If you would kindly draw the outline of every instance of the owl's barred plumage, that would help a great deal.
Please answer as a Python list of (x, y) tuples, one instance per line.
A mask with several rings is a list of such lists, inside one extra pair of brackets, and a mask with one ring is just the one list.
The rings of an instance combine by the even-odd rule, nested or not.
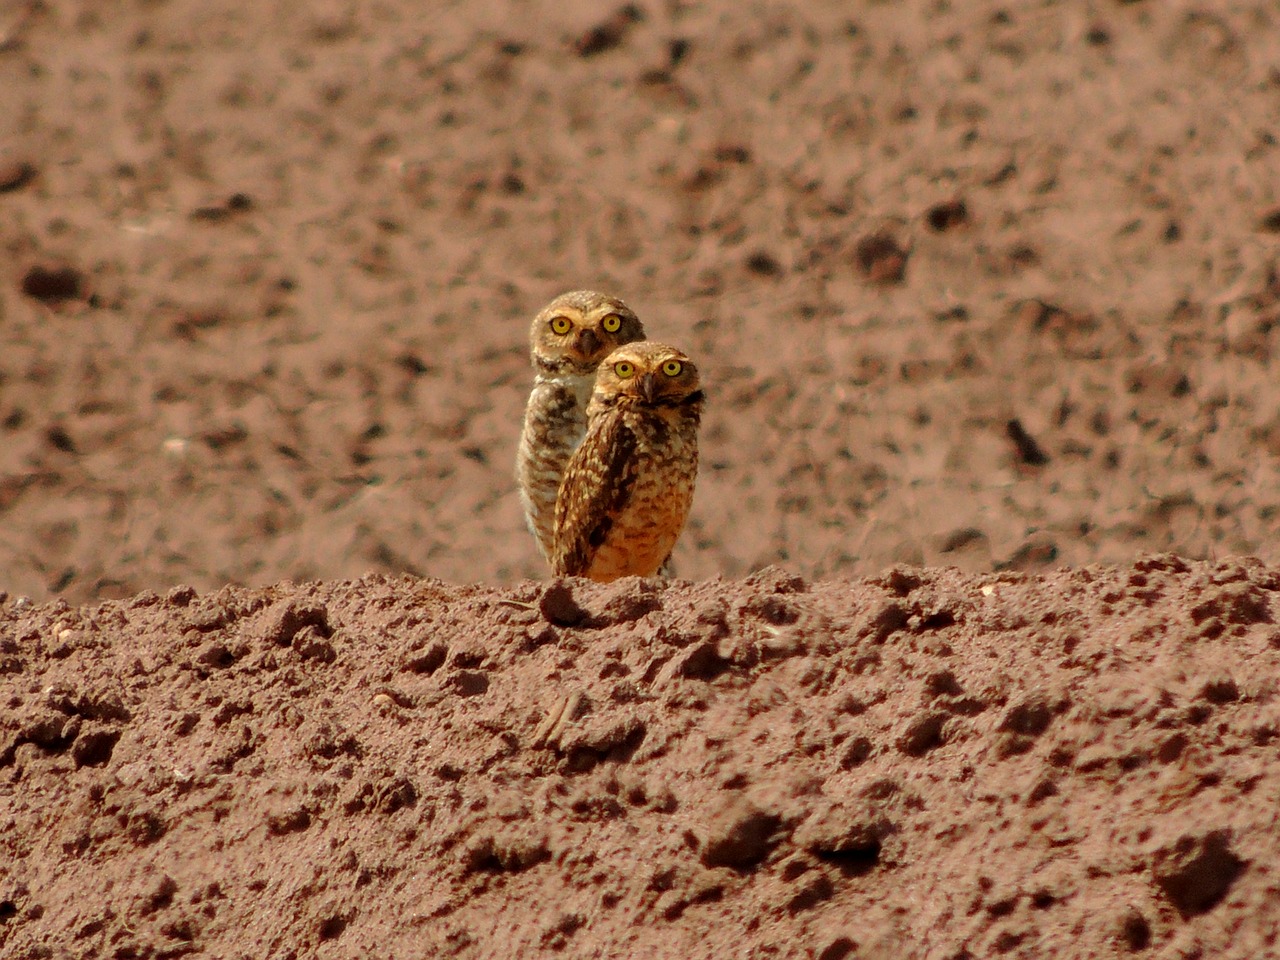
[(528, 402), (517, 456), (516, 475), (526, 519), (544, 557), (551, 557), (556, 498), (568, 461), (586, 433), (586, 411), (600, 361), (618, 346), (644, 339), (644, 329), (637, 316), (622, 300), (594, 291), (570, 291), (555, 298), (536, 315), (530, 327), (531, 358), (536, 379)]
[(698, 466), (697, 436), (704, 400), (697, 369), (684, 353), (668, 345), (650, 341), (633, 343), (617, 348), (600, 365), (587, 413), (587, 434), (568, 461), (556, 504), (553, 548), (550, 557), (554, 574), (610, 581), (628, 575), (651, 576), (658, 573), (669, 556), (685, 524), (692, 502)]

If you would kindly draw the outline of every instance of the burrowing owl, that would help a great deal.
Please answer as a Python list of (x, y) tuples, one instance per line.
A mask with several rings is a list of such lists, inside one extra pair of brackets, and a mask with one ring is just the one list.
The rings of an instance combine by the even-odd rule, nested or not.
[(531, 356), (536, 380), (528, 401), (517, 457), (516, 474), (526, 519), (544, 557), (551, 558), (556, 497), (567, 463), (586, 432), (586, 410), (600, 361), (618, 346), (645, 338), (643, 328), (635, 313), (620, 300), (598, 292), (582, 290), (565, 293), (555, 298), (536, 315), (530, 329)]
[(628, 575), (651, 576), (658, 572), (670, 554), (684, 526), (692, 502), (698, 463), (697, 436), (704, 400), (697, 369), (685, 354), (673, 347), (652, 341), (631, 343), (615, 350), (601, 363), (587, 411), (587, 434), (568, 462), (556, 504), (554, 546), (550, 557), (554, 574), (610, 581)]

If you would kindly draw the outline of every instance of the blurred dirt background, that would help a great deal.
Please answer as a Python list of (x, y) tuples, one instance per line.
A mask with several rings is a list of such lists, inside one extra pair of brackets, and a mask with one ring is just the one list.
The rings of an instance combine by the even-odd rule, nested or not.
[[(1274, 604), (1280, 549), (1280, 65), (1280, 14), (1271, 2), (887, 3), (486, 3), (13, 0), (0, 6), (0, 838), (0, 951), (35, 957), (463, 955), (861, 956), (1262, 956), (1275, 951), (1277, 743)], [(555, 293), (584, 285), (626, 297), (651, 333), (695, 355), (710, 389), (698, 497), (675, 567), (692, 584), (547, 587), (510, 478), (529, 372), (527, 321)]]
[(954, 564), (970, 570), (1126, 560), (1142, 549), (1280, 558), (1280, 397), (1271, 361), (1280, 335), (1279, 14), (1271, 3), (805, 3), (650, 3), (602, 11), (594, 3), (230, 3), (22, 0), (0, 14), (0, 245), (0, 588), (38, 598), (99, 599), (150, 589), (411, 572), (459, 582), (510, 582), (544, 573), (520, 515), (510, 467), (528, 381), (527, 319), (558, 291), (588, 285), (626, 297), (651, 331), (696, 355), (711, 387), (699, 496), (676, 565), (683, 577), (738, 576), (775, 561), (810, 576), (873, 573), (893, 561)]

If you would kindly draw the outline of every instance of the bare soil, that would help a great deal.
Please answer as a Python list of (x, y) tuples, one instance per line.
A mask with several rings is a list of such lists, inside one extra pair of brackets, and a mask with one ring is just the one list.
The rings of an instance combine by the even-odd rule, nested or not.
[(1126, 568), (1094, 567), (1042, 576), (892, 568), (874, 579), (809, 582), (775, 567), (738, 581), (528, 582), (506, 589), (401, 577), (198, 593), (189, 587), (81, 608), (7, 601), (0, 610), (3, 717), (0, 733), (0, 946), (12, 957), (603, 956), (726, 957), (1258, 957), (1274, 955), (1279, 934), (1280, 632), (1275, 623), (1280, 570), (1252, 560), (1207, 564), (1156, 554)]
[[(1277, 953), (1277, 585), (1280, 581), (1280, 107), (1280, 14), (1270, 2), (904, 3), (485, 3), (16, 0), (0, 8), (0, 954), (18, 957), (600, 956), (1257, 957)], [(694, 355), (709, 387), (698, 494), (671, 583), (547, 584), (510, 476), (529, 372), (527, 319), (554, 294), (579, 286), (623, 295), (657, 336)]]

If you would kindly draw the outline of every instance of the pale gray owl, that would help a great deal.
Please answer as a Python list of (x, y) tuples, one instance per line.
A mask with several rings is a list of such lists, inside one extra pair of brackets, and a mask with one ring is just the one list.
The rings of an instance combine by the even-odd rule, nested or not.
[(644, 339), (643, 325), (633, 311), (621, 300), (598, 292), (582, 290), (563, 293), (538, 312), (530, 328), (531, 357), (536, 379), (528, 401), (517, 455), (516, 475), (526, 519), (544, 557), (551, 558), (557, 496), (566, 465), (586, 432), (586, 412), (600, 361), (619, 346)]

